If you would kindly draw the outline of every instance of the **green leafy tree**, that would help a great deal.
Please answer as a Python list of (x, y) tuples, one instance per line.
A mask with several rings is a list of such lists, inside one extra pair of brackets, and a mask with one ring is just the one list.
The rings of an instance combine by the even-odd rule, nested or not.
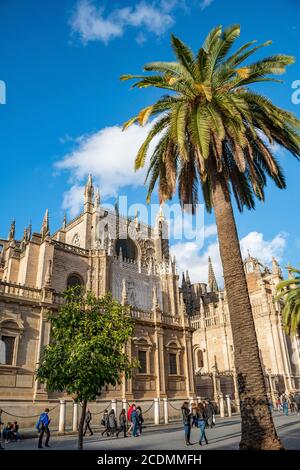
[(74, 400), (82, 403), (82, 409), (78, 433), (78, 448), (83, 449), (83, 429), (85, 418), (87, 402), (95, 399), (101, 394), (101, 390), (104, 385), (121, 383), (122, 379), (129, 376), (133, 368), (138, 366), (137, 361), (129, 358), (124, 352), (126, 343), (132, 336), (134, 329), (134, 324), (125, 306), (121, 305), (108, 294), (101, 298), (96, 298), (94, 294), (89, 292), (85, 295), (79, 286), (66, 290), (65, 301), (58, 314), (49, 313), (49, 319), (51, 326), (51, 343), (43, 349), (41, 358), (37, 372), (37, 379), (44, 383), (49, 391), (65, 391), (74, 398)]
[(179, 199), (184, 209), (189, 204), (194, 213), (198, 199), (198, 189), (201, 188), (207, 211), (214, 210), (218, 232), (218, 236), (232, 329), (238, 384), (241, 403), (242, 433), (240, 449), (281, 449), (282, 445), (277, 436), (271, 414), (268, 408), (266, 387), (262, 369), (249, 296), (231, 200), (234, 198), (240, 211), (244, 208), (255, 209), (255, 198), (263, 200), (268, 175), (281, 190), (286, 187), (284, 176), (274, 154), (274, 143), (285, 148), (298, 158), (300, 154), (300, 122), (295, 115), (276, 106), (266, 97), (251, 89), (250, 84), (279, 81), (272, 76), (285, 72), (286, 66), (294, 62), (294, 58), (283, 54), (273, 55), (245, 65), (245, 61), (261, 48), (270, 45), (270, 41), (260, 45), (254, 45), (255, 40), (243, 45), (230, 55), (231, 47), (240, 34), (240, 25), (233, 25), (224, 30), (219, 26), (210, 31), (203, 45), (195, 55), (188, 46), (172, 35), (172, 45), (176, 58), (175, 62), (154, 62), (144, 65), (145, 75), (123, 75), (122, 80), (136, 79), (132, 87), (143, 88), (152, 87), (167, 90), (166, 94), (124, 124), (125, 129), (133, 123), (144, 125), (150, 117), (155, 117), (151, 128), (136, 157), (135, 170), (144, 166), (150, 143), (156, 137), (157, 142), (150, 158), (147, 175), (148, 187), (148, 202), (157, 182), (160, 203), (173, 197), (178, 186)]
[(282, 300), (284, 305), (282, 313), (285, 330), (287, 334), (292, 336), (300, 333), (300, 270), (292, 267), (288, 267), (289, 273), (292, 277), (290, 279), (282, 281), (277, 285), (277, 289), (278, 293), (277, 300)]

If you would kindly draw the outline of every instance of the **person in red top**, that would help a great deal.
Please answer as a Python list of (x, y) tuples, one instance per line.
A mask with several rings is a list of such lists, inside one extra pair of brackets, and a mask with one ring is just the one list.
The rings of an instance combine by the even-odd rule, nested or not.
[(127, 419), (130, 424), (130, 426), (128, 430), (128, 435), (130, 435), (133, 429), (133, 422), (131, 420), (131, 414), (134, 408), (135, 408), (135, 404), (131, 404), (129, 408), (127, 414)]

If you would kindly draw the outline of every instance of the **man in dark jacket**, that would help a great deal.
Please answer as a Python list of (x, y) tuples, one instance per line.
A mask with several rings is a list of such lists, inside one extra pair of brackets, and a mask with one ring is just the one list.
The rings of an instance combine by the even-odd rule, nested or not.
[(90, 409), (88, 408), (86, 413), (85, 420), (85, 425), (83, 435), (84, 437), (88, 428), (91, 437), (93, 434), (93, 432), (90, 426), (91, 421), (92, 419), (92, 415)]
[(46, 447), (49, 447), (50, 432), (49, 428), (50, 420), (49, 415), (48, 417), (49, 410), (47, 407), (44, 412), (40, 415), (39, 419), (36, 425), (36, 429), (38, 429), (39, 433), (39, 435), (38, 448), (42, 448), (42, 441), (44, 434), (45, 433), (46, 433), (46, 437), (45, 444)]
[(297, 416), (298, 415), (300, 414), (300, 395), (299, 391), (297, 391), (294, 396), (293, 399), (296, 405)]
[(205, 407), (206, 408), (207, 422), (208, 426), (212, 429), (215, 425), (215, 412), (214, 407), (211, 401), (209, 399)]
[(191, 427), (191, 418), (192, 414), (189, 408), (189, 404), (186, 400), (182, 405), (181, 409), (183, 422), (185, 433), (186, 446), (187, 445), (191, 445), (190, 441)]

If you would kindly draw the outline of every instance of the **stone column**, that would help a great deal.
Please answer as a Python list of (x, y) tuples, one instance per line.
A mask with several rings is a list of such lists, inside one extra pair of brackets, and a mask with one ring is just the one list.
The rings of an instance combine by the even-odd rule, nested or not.
[(60, 401), (60, 405), (59, 422), (59, 433), (65, 434), (65, 427), (66, 409), (66, 401), (63, 399), (61, 399)]
[(214, 401), (217, 402), (218, 400), (218, 392), (217, 387), (216, 372), (214, 366), (212, 366), (212, 377), (213, 387)]
[(78, 403), (74, 401), (73, 404), (73, 418), (72, 429), (73, 431), (77, 431), (78, 429)]
[(228, 415), (229, 417), (232, 416), (231, 405), (231, 399), (229, 394), (226, 395), (226, 400)]
[(159, 423), (160, 425), (160, 411), (159, 402), (159, 398), (154, 398), (154, 424), (158, 425)]
[(219, 395), (219, 401), (220, 417), (223, 418), (224, 418), (225, 415), (224, 410), (224, 400), (223, 395), (221, 392)]
[(116, 399), (112, 399), (111, 402), (111, 409), (114, 410), (116, 416), (117, 414), (117, 401)]
[(164, 423), (167, 424), (169, 423), (168, 408), (168, 398), (163, 398), (164, 414)]

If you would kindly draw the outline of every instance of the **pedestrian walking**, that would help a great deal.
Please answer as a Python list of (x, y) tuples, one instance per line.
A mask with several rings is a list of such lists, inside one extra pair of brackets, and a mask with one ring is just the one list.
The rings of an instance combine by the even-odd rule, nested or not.
[(207, 423), (207, 424), (209, 428), (213, 428), (215, 425), (215, 409), (213, 404), (209, 399), (206, 405)]
[(300, 394), (298, 389), (293, 398), (293, 399), (296, 406), (296, 411), (298, 416), (300, 413)]
[(127, 412), (127, 419), (129, 424), (130, 422), (130, 426), (128, 430), (128, 435), (130, 436), (133, 430), (133, 423), (131, 419), (131, 414), (133, 410), (133, 409), (135, 406), (135, 404), (131, 404)]
[(101, 434), (102, 434), (102, 436), (106, 433), (108, 437), (110, 435), (109, 430), (108, 416), (108, 412), (107, 408), (104, 412), (103, 416), (101, 420), (101, 425), (104, 426), (104, 429)]
[(124, 434), (124, 438), (128, 437), (127, 436), (126, 432), (127, 430), (127, 424), (126, 413), (126, 409), (122, 409), (122, 410), (119, 416), (119, 427), (116, 433), (116, 436), (117, 438), (122, 431)]
[(199, 445), (203, 445), (202, 444), (203, 439), (207, 445), (208, 443), (208, 442), (205, 431), (206, 426), (208, 417), (207, 416), (207, 408), (201, 403), (199, 403), (197, 409), (198, 426), (200, 430), (200, 431)]
[(93, 432), (90, 426), (90, 424), (92, 420), (92, 414), (89, 408), (87, 408), (87, 410), (85, 418), (85, 425), (83, 435), (84, 437), (86, 433), (88, 429), (91, 437), (93, 434)]
[(287, 417), (288, 415), (289, 407), (288, 398), (284, 395), (282, 398), (282, 408), (283, 412)]
[(109, 414), (108, 417), (108, 424), (109, 432), (110, 432), (113, 437), (115, 433), (117, 428), (117, 424), (116, 420), (115, 411), (112, 409)]
[(46, 434), (45, 446), (49, 448), (50, 433), (49, 426), (51, 421), (48, 415), (49, 411), (49, 408), (45, 408), (45, 410), (40, 416), (38, 421), (36, 425), (36, 429), (38, 429), (39, 433), (38, 448), (42, 448), (42, 442), (44, 434)]
[(3, 438), (5, 441), (5, 443), (9, 443), (13, 438), (12, 429), (13, 431), (13, 424), (10, 422), (8, 422), (3, 431)]
[(140, 406), (139, 406), (135, 409), (137, 410), (138, 418), (138, 429), (140, 436), (142, 433), (142, 427), (144, 420), (142, 413), (142, 410)]
[(191, 445), (190, 439), (191, 431), (191, 419), (192, 415), (190, 410), (189, 408), (189, 404), (186, 400), (182, 405), (181, 409), (183, 422), (185, 434), (185, 437), (186, 445)]
[(197, 413), (197, 407), (196, 403), (193, 402), (191, 406), (192, 419), (191, 423), (191, 427), (195, 426), (196, 427), (198, 426)]
[(131, 417), (132, 427), (132, 433), (133, 437), (138, 437), (139, 421), (138, 413), (135, 405), (133, 405), (133, 406), (130, 417)]

